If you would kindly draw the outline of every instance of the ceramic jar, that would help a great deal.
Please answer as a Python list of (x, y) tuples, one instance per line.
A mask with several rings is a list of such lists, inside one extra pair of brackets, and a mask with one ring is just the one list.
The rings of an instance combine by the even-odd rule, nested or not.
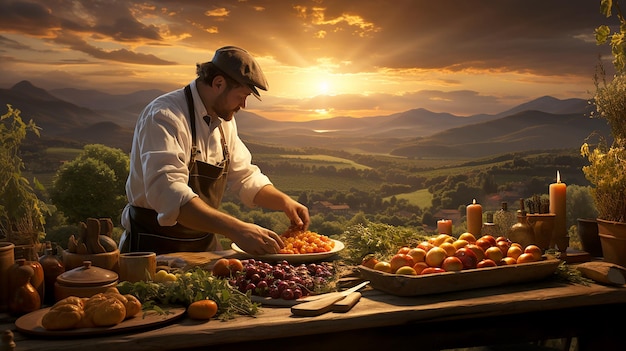
[(8, 309), (9, 295), (9, 272), (15, 260), (14, 257), (14, 249), (15, 245), (10, 242), (0, 242), (0, 312), (4, 312)]
[(92, 265), (90, 261), (85, 261), (82, 266), (66, 271), (58, 276), (55, 285), (55, 299), (58, 301), (69, 296), (86, 297), (90, 297), (96, 294), (105, 292), (108, 288), (117, 286), (118, 280), (118, 275), (116, 272)]
[(43, 256), (39, 257), (39, 262), (42, 266), (44, 273), (45, 290), (44, 301), (47, 304), (53, 304), (55, 300), (54, 293), (54, 285), (59, 275), (65, 272), (65, 268), (62, 262), (57, 256), (53, 254), (53, 250), (50, 248), (48, 248)]

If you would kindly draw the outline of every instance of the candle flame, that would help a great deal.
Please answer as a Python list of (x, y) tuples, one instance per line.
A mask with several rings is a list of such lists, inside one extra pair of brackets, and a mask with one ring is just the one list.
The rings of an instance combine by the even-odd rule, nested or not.
[(476, 199), (473, 199), (473, 204), (476, 204)]
[(557, 169), (556, 177), (556, 181), (557, 183), (561, 183), (560, 177), (560, 173)]

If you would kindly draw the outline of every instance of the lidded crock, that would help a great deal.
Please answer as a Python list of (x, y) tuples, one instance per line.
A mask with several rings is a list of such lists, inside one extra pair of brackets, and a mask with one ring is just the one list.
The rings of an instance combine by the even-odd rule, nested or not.
[(92, 265), (90, 261), (84, 261), (82, 266), (69, 270), (59, 275), (55, 284), (55, 299), (57, 301), (69, 296), (86, 297), (90, 297), (96, 294), (105, 292), (108, 288), (117, 286), (118, 280), (118, 275), (116, 272)]

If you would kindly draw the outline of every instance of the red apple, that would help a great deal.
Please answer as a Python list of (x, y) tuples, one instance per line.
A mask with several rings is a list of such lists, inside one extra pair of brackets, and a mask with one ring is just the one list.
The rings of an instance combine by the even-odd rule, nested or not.
[(401, 267), (406, 266), (410, 266), (411, 268), (414, 264), (413, 258), (410, 256), (406, 254), (396, 254), (391, 258), (390, 262), (391, 268), (391, 272), (394, 273)]
[(422, 248), (423, 250), (427, 252), (435, 246), (427, 241), (424, 241), (417, 245), (418, 248)]
[(377, 262), (378, 263), (379, 262), (373, 254), (368, 254), (362, 259), (361, 264), (362, 265), (369, 268), (373, 269)]
[(510, 247), (510, 243), (507, 241), (497, 241), (496, 245), (501, 251), (504, 257), (505, 255), (506, 257), (509, 247)]
[(462, 261), (464, 270), (465, 269), (475, 269), (478, 262), (478, 260), (476, 256), (472, 250), (465, 247), (460, 249), (455, 252), (455, 256), (459, 258)]
[(491, 241), (481, 237), (482, 238), (477, 239), (475, 243), (475, 244), (483, 249), (483, 251), (486, 251), (489, 247), (494, 246), (495, 246), (496, 243), (494, 242), (492, 246)]
[(497, 266), (497, 263), (491, 259), (487, 258), (484, 259), (478, 262), (477, 267), (478, 268), (494, 267)]
[(424, 269), (423, 269), (420, 274), (421, 275), (437, 273), (442, 273), (446, 272), (445, 270), (439, 267), (429, 267)]
[(441, 268), (448, 272), (453, 271), (460, 271), (463, 269), (463, 265), (462, 260), (455, 256), (451, 256), (445, 258), (441, 266)]
[(476, 256), (478, 261), (479, 261), (485, 258), (485, 252), (482, 248), (477, 245), (473, 244), (470, 244), (466, 246), (465, 247), (472, 250)]
[(410, 250), (410, 248), (406, 246), (405, 246), (398, 249), (397, 254), (407, 254)]
[(414, 264), (413, 269), (417, 272), (415, 273), (419, 275), (424, 269), (430, 267), (426, 264), (427, 263), (422, 261)]
[(478, 239), (483, 239), (489, 242), (491, 246), (495, 246), (497, 242), (495, 237), (494, 237), (491, 235), (487, 234), (482, 236)]
[(503, 236), (498, 236), (496, 239), (496, 244), (499, 241), (505, 241), (509, 242), (510, 245), (511, 242), (507, 237)]

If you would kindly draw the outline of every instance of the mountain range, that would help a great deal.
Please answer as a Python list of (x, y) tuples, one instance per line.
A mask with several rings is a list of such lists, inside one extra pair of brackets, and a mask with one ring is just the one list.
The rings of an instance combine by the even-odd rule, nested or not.
[[(358, 118), (350, 117), (338, 117), (321, 120), (298, 122), (275, 121), (244, 110), (237, 113), (236, 117), (241, 138), (248, 144), (259, 144), (287, 148), (307, 147), (346, 151), (356, 153), (374, 153), (410, 157), (466, 157), (471, 158), (518, 151), (578, 148), (592, 132), (607, 138), (610, 134), (608, 126), (604, 120), (590, 118), (590, 105), (583, 99), (560, 99), (544, 96), (498, 114), (479, 114), (465, 117), (446, 113), (437, 113), (420, 108), (390, 115)], [(0, 105), (9, 104), (21, 111), (23, 120), (31, 119), (42, 128), (41, 136), (45, 139), (71, 140), (81, 143), (99, 143), (129, 151), (135, 122), (142, 108), (154, 98), (164, 93), (158, 90), (144, 90), (128, 94), (113, 95), (93, 90), (65, 89), (44, 90), (25, 80), (8, 89), (0, 89)]]

